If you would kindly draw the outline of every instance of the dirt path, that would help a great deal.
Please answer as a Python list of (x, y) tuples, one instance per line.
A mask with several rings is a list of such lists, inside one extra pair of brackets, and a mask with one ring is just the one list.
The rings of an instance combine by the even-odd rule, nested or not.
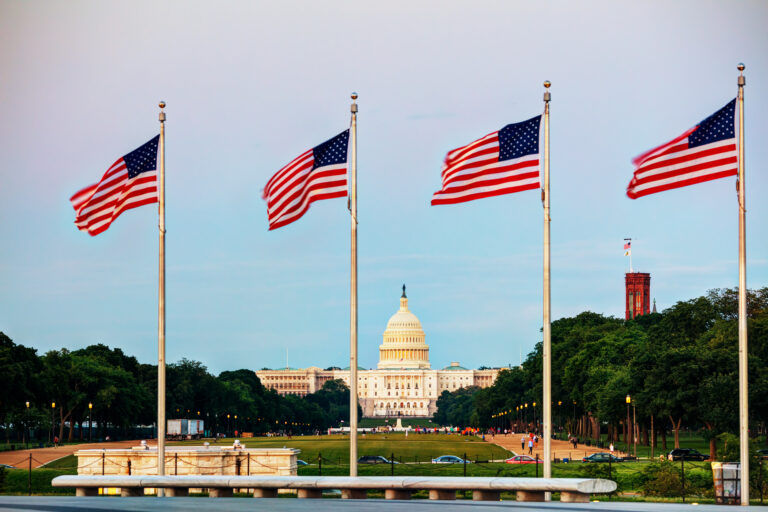
[[(29, 456), (32, 455), (32, 465), (36, 468), (55, 460), (65, 456), (74, 454), (75, 451), (82, 449), (124, 448), (136, 446), (141, 442), (137, 440), (123, 441), (64, 445), (56, 448), (37, 448), (26, 450), (22, 450), (6, 451), (0, 452), (0, 464), (6, 464), (14, 466), (18, 468), (27, 468), (29, 463)], [(156, 445), (156, 441), (149, 441), (152, 445)]]
[[(562, 459), (567, 457), (571, 460), (581, 460), (581, 458), (598, 452), (608, 452), (608, 450), (582, 444), (578, 444), (575, 450), (572, 444), (566, 441), (553, 439), (551, 444), (553, 458)], [(498, 445), (517, 454), (528, 454), (527, 441), (525, 450), (521, 450), (521, 440), (522, 434), (508, 434), (506, 435), (486, 436), (486, 440)], [(537, 447), (533, 448), (532, 457), (537, 455), (543, 459), (543, 442), (540, 440)]]

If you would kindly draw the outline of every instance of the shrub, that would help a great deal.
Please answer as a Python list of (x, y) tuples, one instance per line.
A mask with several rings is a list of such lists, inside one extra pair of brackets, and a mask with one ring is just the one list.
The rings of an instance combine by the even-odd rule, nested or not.
[(642, 489), (644, 496), (661, 496), (668, 497), (681, 495), (681, 480), (679, 468), (670, 461), (662, 460), (657, 462), (653, 462), (643, 469), (643, 473), (646, 477)]

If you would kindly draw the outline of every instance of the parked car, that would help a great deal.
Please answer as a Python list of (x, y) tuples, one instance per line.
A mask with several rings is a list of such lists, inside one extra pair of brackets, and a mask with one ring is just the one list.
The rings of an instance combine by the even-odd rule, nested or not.
[(702, 454), (695, 449), (685, 448), (678, 448), (670, 451), (667, 456), (668, 460), (675, 461), (681, 460), (702, 461), (709, 459), (707, 455)]
[(300, 459), (297, 459), (297, 466), (303, 466), (310, 465), (307, 462)]
[(544, 460), (540, 459), (536, 459), (528, 455), (517, 455), (512, 457), (505, 460), (506, 463), (511, 464), (532, 464), (537, 463), (542, 464)]
[(365, 455), (358, 458), (358, 464), (393, 464), (391, 463), (397, 464), (397, 461), (391, 461), (384, 457), (379, 455)]
[(5, 464), (0, 464), (1, 469), (2, 468), (9, 469), (18, 469), (14, 466)]
[[(466, 461), (459, 457), (452, 455), (444, 455), (431, 460), (433, 464), (451, 464), (456, 463), (462, 464)], [(468, 459), (466, 463), (471, 463)]]
[(613, 455), (607, 452), (598, 452), (586, 457), (582, 458), (582, 462), (588, 463), (611, 462), (621, 462), (624, 460), (621, 458)]
[(757, 451), (758, 456), (763, 459), (768, 459), (768, 449), (761, 449)]

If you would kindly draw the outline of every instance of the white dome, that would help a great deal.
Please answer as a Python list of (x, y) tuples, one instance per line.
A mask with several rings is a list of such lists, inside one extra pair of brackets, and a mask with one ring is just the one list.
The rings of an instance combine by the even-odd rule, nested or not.
[(425, 334), (418, 318), (408, 308), (408, 300), (406, 296), (404, 286), (399, 310), (390, 317), (383, 335), (383, 341), (379, 348), (380, 353), (378, 369), (429, 368), (429, 347), (425, 342)]
[(423, 333), (423, 329), (419, 320), (411, 311), (401, 309), (392, 315), (387, 324), (386, 331), (388, 333), (393, 333), (399, 331), (412, 331), (416, 330)]

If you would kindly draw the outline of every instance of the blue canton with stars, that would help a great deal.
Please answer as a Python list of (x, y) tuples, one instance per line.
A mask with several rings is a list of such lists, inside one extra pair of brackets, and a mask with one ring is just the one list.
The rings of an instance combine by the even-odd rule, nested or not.
[(736, 99), (732, 99), (727, 105), (699, 123), (698, 128), (689, 135), (689, 148), (700, 146), (723, 140), (735, 138), (735, 111)]
[(159, 134), (145, 144), (123, 156), (127, 169), (129, 179), (133, 178), (144, 172), (153, 171), (157, 169), (157, 155), (159, 139)]
[(499, 161), (519, 158), (527, 155), (539, 153), (539, 131), (541, 116), (540, 115), (525, 121), (508, 125), (498, 131), (499, 147)]
[(323, 143), (313, 148), (313, 153), (314, 159), (313, 170), (321, 167), (339, 164), (347, 162), (348, 145), (349, 135), (349, 129)]

